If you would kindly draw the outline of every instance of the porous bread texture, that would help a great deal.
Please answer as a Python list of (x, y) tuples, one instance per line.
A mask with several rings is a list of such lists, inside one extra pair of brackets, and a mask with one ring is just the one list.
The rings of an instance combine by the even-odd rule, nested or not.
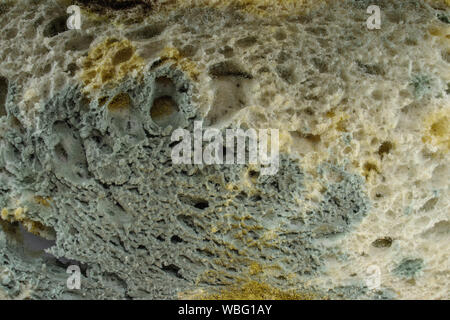
[[(66, 3), (16, 1), (0, 10), (8, 19), (0, 19), (0, 113), (2, 117), (1, 205), (11, 211), (28, 206), (29, 218), (55, 230), (58, 238), (52, 253), (86, 263), (91, 270), (89, 287), (79, 293), (65, 290), (66, 271), (47, 261), (48, 273), (40, 284), (29, 289), (32, 297), (130, 297), (165, 298), (209, 296), (218, 297), (218, 285), (234, 286), (244, 280), (287, 290), (313, 290), (320, 296), (348, 298), (448, 299), (450, 238), (449, 205), (450, 29), (448, 9), (443, 2), (401, 1), (334, 1), (312, 4), (284, 1), (247, 2), (243, 7), (211, 1), (178, 2), (172, 7), (161, 7), (143, 18), (131, 10), (98, 14), (84, 6), (82, 31), (65, 30)], [(194, 115), (214, 127), (279, 128), (285, 164), (276, 180), (285, 187), (273, 194), (267, 182), (252, 180), (249, 167), (191, 169), (184, 175), (175, 170), (172, 178), (193, 193), (158, 185), (154, 194), (141, 181), (154, 180), (165, 170), (174, 170), (170, 164), (147, 163), (145, 156), (168, 147), (167, 133), (160, 133), (138, 101), (151, 101), (155, 91), (173, 96), (186, 115), (173, 121), (191, 126)], [(41, 260), (30, 261), (16, 252), (22, 245), (2, 231), (0, 238), (8, 243), (6, 273), (10, 274), (6, 296), (16, 297), (33, 282), (19, 271), (32, 270), (38, 275)], [(368, 5), (379, 4), (382, 13), (381, 30), (368, 30), (365, 26)], [(366, 289), (367, 267), (374, 265), (381, 269), (381, 290)], [(223, 169), (233, 177), (218, 189), (196, 190), (204, 182), (206, 186)], [(122, 68), (104, 83), (95, 73), (96, 87), (86, 82), (89, 72), (101, 70)], [(175, 80), (185, 93), (177, 93), (154, 81), (159, 74)], [(128, 60), (112, 64), (118, 43), (133, 51)], [(193, 194), (208, 194), (206, 209), (192, 208)], [(335, 197), (334, 208), (348, 223), (340, 225), (326, 206)], [(288, 191), (287, 173), (297, 173), (295, 189)], [(355, 218), (344, 204), (353, 201), (359, 204)], [(181, 206), (188, 212), (178, 219), (170, 205)], [(116, 120), (110, 106), (128, 106)], [(140, 154), (122, 146), (139, 141)], [(50, 206), (42, 206), (34, 197), (51, 198)], [(117, 213), (114, 218), (101, 217), (106, 207)], [(54, 160), (69, 162), (66, 168), (52, 164)], [(58, 148), (58, 138), (72, 149)], [(106, 255), (97, 255), (98, 247), (105, 248)], [(260, 242), (250, 247), (252, 236)], [(13, 169), (12, 162), (27, 169)], [(252, 272), (256, 263), (262, 271)], [(286, 249), (299, 259), (285, 254)], [(49, 293), (43, 288), (57, 288)], [(137, 268), (144, 263), (146, 271)]]

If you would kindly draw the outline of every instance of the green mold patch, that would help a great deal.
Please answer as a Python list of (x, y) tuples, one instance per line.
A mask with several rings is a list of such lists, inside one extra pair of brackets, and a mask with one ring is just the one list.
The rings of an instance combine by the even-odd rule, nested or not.
[(420, 273), (424, 267), (424, 263), (423, 259), (419, 258), (407, 258), (403, 260), (393, 269), (393, 273), (397, 276), (401, 278), (408, 279), (413, 279), (417, 277)]

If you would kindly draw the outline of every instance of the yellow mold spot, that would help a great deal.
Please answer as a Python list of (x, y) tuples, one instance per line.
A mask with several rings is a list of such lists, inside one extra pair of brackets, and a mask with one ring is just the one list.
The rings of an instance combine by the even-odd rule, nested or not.
[(193, 80), (197, 80), (198, 79), (198, 75), (200, 74), (194, 62), (182, 56), (178, 49), (171, 47), (165, 47), (161, 52), (161, 58), (163, 62), (174, 62), (181, 67), (181, 69), (187, 73)]
[(256, 262), (253, 262), (249, 267), (249, 274), (252, 275), (257, 275), (262, 273), (263, 271), (263, 269), (261, 265)]
[(51, 228), (45, 226), (41, 223), (30, 219), (26, 217), (27, 208), (18, 207), (12, 214), (7, 208), (3, 208), (1, 212), (1, 219), (5, 222), (13, 223), (15, 222), (19, 222), (23, 225), (25, 229), (34, 234), (48, 239), (53, 240), (55, 237), (51, 229)]
[(430, 27), (429, 26), (428, 31), (430, 35), (437, 38), (439, 42), (442, 46), (448, 46), (450, 43), (449, 38), (450, 40), (450, 27), (445, 26), (445, 27), (440, 26), (436, 25), (434, 25)]
[(85, 86), (84, 90), (87, 92), (91, 90), (99, 89), (104, 85), (110, 83), (116, 83), (122, 79), (127, 75), (132, 73), (136, 74), (140, 72), (144, 65), (144, 60), (136, 54), (136, 49), (129, 40), (125, 39), (120, 41), (116, 39), (109, 38), (99, 44), (91, 50), (83, 62), (83, 68), (81, 72), (80, 77)]
[(336, 114), (334, 110), (334, 109), (330, 110), (326, 112), (326, 117), (331, 119), (332, 118), (336, 116)]
[(206, 300), (308, 300), (319, 299), (316, 295), (309, 293), (301, 293), (294, 290), (281, 290), (263, 282), (250, 281), (239, 284), (230, 286), (217, 293), (207, 294), (199, 298)]
[(15, 220), (20, 221), (24, 220), (25, 216), (24, 215), (24, 209), (20, 207), (21, 208), (17, 208), (14, 212), (14, 216)]
[(50, 204), (51, 198), (46, 198), (39, 196), (35, 196), (34, 199), (37, 203), (41, 205), (46, 207), (50, 207)]
[(329, 129), (334, 129), (339, 132), (347, 132), (348, 123), (350, 120), (350, 116), (344, 112), (339, 109), (341, 108), (333, 108), (325, 113), (326, 118), (331, 120), (330, 124), (322, 128), (323, 131), (334, 131)]
[(425, 132), (422, 138), (422, 142), (436, 146), (440, 151), (445, 153), (449, 152), (450, 148), (450, 109), (448, 108), (431, 115), (425, 119)]
[(9, 214), (8, 209), (4, 208), (3, 208), (1, 212), (1, 218), (4, 220), (6, 220)]

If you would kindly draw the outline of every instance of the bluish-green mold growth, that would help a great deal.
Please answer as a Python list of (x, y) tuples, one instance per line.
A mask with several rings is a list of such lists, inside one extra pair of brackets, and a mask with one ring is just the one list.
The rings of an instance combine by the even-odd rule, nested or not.
[(413, 86), (413, 92), (415, 97), (419, 99), (423, 97), (426, 94), (431, 91), (432, 87), (432, 81), (433, 81), (429, 76), (425, 75), (417, 75), (412, 79), (411, 84), (412, 88)]
[(401, 278), (408, 279), (413, 279), (420, 275), (421, 272), (424, 266), (424, 262), (423, 259), (419, 258), (407, 258), (403, 260), (393, 269), (393, 273), (397, 276)]
[[(298, 275), (300, 281), (317, 275), (323, 270), (323, 258), (335, 254), (318, 241), (324, 238), (332, 239), (347, 232), (367, 214), (369, 201), (363, 189), (363, 179), (338, 167), (326, 164), (319, 168), (326, 189), (322, 201), (311, 206), (317, 208), (307, 210), (298, 203), (309, 195), (303, 185), (306, 176), (296, 160), (282, 153), (278, 174), (271, 176), (261, 175), (258, 167), (250, 169), (247, 165), (217, 165), (213, 166), (173, 165), (171, 159), (172, 142), (170, 135), (175, 128), (185, 128), (193, 132), (193, 120), (201, 120), (191, 99), (192, 85), (173, 65), (145, 72), (142, 83), (129, 78), (115, 89), (104, 93), (105, 98), (100, 101), (87, 101), (77, 87), (66, 88), (38, 110), (34, 127), (20, 126), (21, 116), (11, 98), (6, 104), (7, 119), (0, 122), (3, 136), (0, 142), (0, 205), (13, 211), (18, 205), (28, 208), (26, 217), (53, 229), (57, 239), (51, 248), (31, 255), (24, 251), (23, 239), (17, 235), (20, 224), (4, 223), (0, 235), (0, 261), (11, 273), (0, 287), (12, 298), (28, 283), (32, 284), (32, 298), (177, 298), (177, 292), (197, 289), (200, 285), (208, 290), (247, 274), (249, 261), (280, 266), (284, 273)], [(82, 276), (80, 290), (67, 290), (67, 259), (76, 261), (88, 268)], [(270, 285), (281, 287), (286, 286), (286, 278), (274, 277), (268, 280)], [(36, 196), (48, 199), (46, 206), (35, 201)], [(252, 186), (245, 186), (242, 182), (248, 173)], [(203, 277), (212, 271), (217, 276)], [(266, 238), (271, 232), (276, 236)]]

